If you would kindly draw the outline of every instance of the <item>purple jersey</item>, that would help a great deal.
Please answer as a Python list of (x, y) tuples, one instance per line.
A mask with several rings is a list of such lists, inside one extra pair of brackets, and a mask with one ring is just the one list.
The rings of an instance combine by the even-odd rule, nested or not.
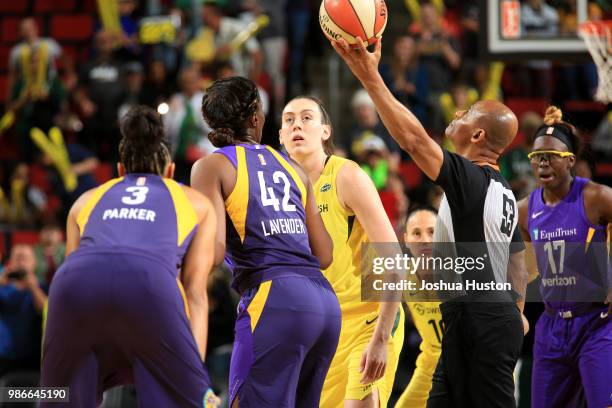
[(530, 194), (528, 213), (528, 227), (536, 255), (538, 269), (542, 280), (540, 290), (543, 300), (549, 308), (571, 310), (577, 302), (600, 302), (605, 299), (610, 271), (605, 245), (606, 239), (606, 230), (604, 226), (592, 225), (585, 214), (583, 194), (584, 186), (588, 183), (587, 179), (575, 177), (569, 192), (555, 207), (544, 204), (542, 188), (538, 188)]
[(306, 224), (305, 204), (307, 191), (305, 185), (288, 160), (272, 148), (262, 145), (250, 145), (227, 146), (215, 151), (227, 157), (237, 170), (236, 185), (226, 201), (227, 258), (233, 269), (234, 280), (233, 285), (239, 292), (275, 277), (302, 275), (316, 277), (320, 276), (320, 264), (311, 251)]
[(81, 235), (79, 250), (93, 251), (113, 247), (130, 249), (137, 253), (152, 255), (176, 269), (181, 264), (187, 248), (197, 228), (197, 214), (179, 184), (172, 180), (151, 174), (129, 174), (124, 177), (113, 179), (99, 187), (93, 193), (78, 215), (77, 220)]

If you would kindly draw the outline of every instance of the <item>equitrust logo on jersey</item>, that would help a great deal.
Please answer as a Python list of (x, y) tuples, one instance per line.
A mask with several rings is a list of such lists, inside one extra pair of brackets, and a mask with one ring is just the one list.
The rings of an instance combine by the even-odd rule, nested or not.
[(577, 229), (575, 228), (567, 229), (559, 227), (551, 231), (549, 231), (542, 229), (533, 229), (533, 234), (534, 240), (550, 240), (560, 238), (576, 236), (577, 234)]

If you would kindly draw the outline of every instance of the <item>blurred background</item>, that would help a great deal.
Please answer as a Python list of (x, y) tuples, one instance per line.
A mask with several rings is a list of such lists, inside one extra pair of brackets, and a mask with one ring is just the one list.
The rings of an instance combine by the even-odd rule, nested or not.
[[(81, 193), (114, 177), (119, 135), (118, 120), (134, 104), (147, 104), (161, 113), (177, 167), (176, 179), (187, 184), (192, 163), (215, 150), (206, 137), (210, 130), (199, 114), (203, 90), (215, 79), (235, 75), (247, 76), (258, 83), (267, 118), (263, 142), (278, 147), (279, 118), (285, 102), (296, 95), (313, 94), (322, 98), (332, 118), (336, 153), (356, 160), (371, 176), (400, 238), (408, 208), (422, 203), (437, 207), (443, 191), (432, 184), (392, 139), (380, 121), (371, 99), (332, 50), (318, 26), (319, 0), (4, 0), (0, 2), (0, 156), (0, 256), (4, 267), (0, 274), (0, 386), (36, 384), (40, 353), (42, 307), (37, 302), (39, 291), (47, 293), (54, 273), (63, 260), (65, 219), (70, 206)], [(500, 160), (501, 171), (520, 200), (536, 186), (526, 154), (547, 105), (554, 104), (563, 109), (565, 119), (577, 126), (587, 147), (576, 167), (576, 174), (610, 185), (612, 178), (612, 110), (594, 99), (599, 83), (597, 68), (577, 30), (584, 20), (606, 20), (612, 16), (612, 3), (608, 0), (525, 0), (521, 1), (449, 0), (388, 0), (389, 20), (384, 36), (380, 72), (395, 96), (419, 118), (433, 138), (450, 150), (453, 146), (442, 134), (455, 113), (479, 99), (502, 99), (520, 119), (519, 134)], [(214, 270), (209, 283), (211, 313), (207, 363), (218, 392), (225, 396), (233, 336), (236, 297), (229, 287), (231, 277), (225, 268)], [(395, 385), (395, 399), (410, 379), (420, 339), (407, 318), (407, 334)], [(519, 407), (529, 406), (529, 377), (532, 336), (528, 336), (517, 375)], [(125, 388), (105, 394), (105, 406), (134, 406), (133, 390)], [(542, 306), (534, 302), (526, 309), (533, 328)]]

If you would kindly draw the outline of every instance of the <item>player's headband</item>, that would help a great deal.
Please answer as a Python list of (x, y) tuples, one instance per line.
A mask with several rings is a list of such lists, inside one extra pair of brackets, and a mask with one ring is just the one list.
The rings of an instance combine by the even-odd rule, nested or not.
[(574, 145), (572, 141), (572, 135), (567, 132), (569, 131), (560, 126), (556, 126), (542, 125), (536, 132), (534, 140), (541, 136), (550, 136), (555, 138), (559, 140), (565, 144), (568, 148), (570, 152), (574, 152)]

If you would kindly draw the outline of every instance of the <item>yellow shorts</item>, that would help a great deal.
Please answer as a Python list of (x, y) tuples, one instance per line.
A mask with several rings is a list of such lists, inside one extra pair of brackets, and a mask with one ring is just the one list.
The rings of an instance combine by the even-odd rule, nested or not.
[(348, 399), (361, 400), (377, 389), (381, 408), (386, 408), (392, 390), (396, 371), (404, 339), (404, 312), (400, 306), (391, 339), (388, 344), (387, 355), (387, 364), (384, 376), (375, 382), (365, 385), (360, 383), (361, 376), (360, 365), (363, 352), (370, 341), (375, 329), (378, 312), (363, 315), (348, 319), (343, 319), (339, 342), (335, 355), (325, 380), (321, 396), (320, 407), (325, 408), (340, 408), (344, 406), (344, 400)]
[(395, 408), (426, 408), (427, 402), (432, 385), (432, 379), (439, 358), (439, 354), (433, 355), (421, 352), (417, 358), (416, 367), (409, 383), (396, 404)]

